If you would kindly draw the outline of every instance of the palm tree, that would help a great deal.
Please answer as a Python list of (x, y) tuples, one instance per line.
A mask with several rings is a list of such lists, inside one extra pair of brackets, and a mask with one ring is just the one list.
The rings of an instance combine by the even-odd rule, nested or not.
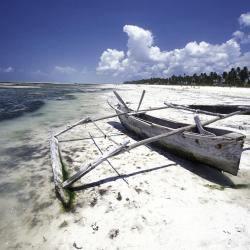
[(246, 66), (240, 71), (239, 75), (240, 79), (243, 84), (247, 82), (249, 78), (249, 72), (247, 67)]

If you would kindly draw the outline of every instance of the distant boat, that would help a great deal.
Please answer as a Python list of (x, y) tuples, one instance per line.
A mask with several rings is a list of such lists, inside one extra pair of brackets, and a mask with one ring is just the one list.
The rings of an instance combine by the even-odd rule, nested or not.
[[(212, 112), (216, 113), (227, 114), (240, 110), (245, 109), (250, 109), (250, 106), (250, 105), (220, 105), (216, 104), (218, 105), (188, 105), (187, 107), (194, 109), (198, 109)], [(242, 114), (243, 115), (250, 115), (250, 110), (249, 111)]]
[[(212, 166), (218, 169), (229, 173), (233, 175), (237, 175), (245, 137), (243, 134), (227, 130), (209, 127), (205, 127), (205, 130), (215, 135), (200, 134), (195, 127), (192, 131), (185, 131), (181, 133), (177, 133), (167, 137), (168, 138), (162, 138), (156, 143), (164, 147), (169, 151), (182, 157), (186, 158)], [(151, 137), (175, 130), (190, 125), (177, 122), (167, 119), (161, 119), (147, 114), (123, 115), (118, 115), (127, 112), (134, 112), (134, 111), (123, 106), (119, 105), (115, 110), (123, 126), (130, 131), (141, 137), (146, 138)]]

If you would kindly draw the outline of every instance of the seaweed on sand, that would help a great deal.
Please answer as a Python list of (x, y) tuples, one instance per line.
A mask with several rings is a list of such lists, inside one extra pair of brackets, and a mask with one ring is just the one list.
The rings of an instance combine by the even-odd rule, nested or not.
[[(71, 189), (66, 189), (60, 188), (62, 189), (61, 192), (58, 189), (56, 189), (56, 194), (59, 199), (62, 203), (64, 210), (68, 212), (69, 211), (73, 208), (73, 204), (75, 200), (76, 195), (75, 192), (70, 190)], [(69, 177), (69, 172), (67, 171), (67, 167), (63, 160), (63, 158), (61, 154), (60, 148), (58, 148), (59, 152), (59, 158), (61, 163), (62, 169), (62, 175), (63, 181), (67, 180)], [(66, 200), (62, 198), (62, 197), (61, 193), (62, 191), (63, 193), (63, 195), (66, 196), (67, 199)]]
[(219, 185), (215, 185), (208, 184), (204, 185), (204, 186), (213, 190), (218, 190), (222, 191), (229, 188), (234, 189), (248, 189), (250, 188), (250, 184), (234, 184), (226, 186)]

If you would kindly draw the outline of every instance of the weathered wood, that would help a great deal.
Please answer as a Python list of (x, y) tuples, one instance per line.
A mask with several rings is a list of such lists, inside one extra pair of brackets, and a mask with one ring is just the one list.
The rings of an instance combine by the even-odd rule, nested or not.
[[(165, 133), (151, 137), (141, 141), (135, 143), (128, 146), (127, 150), (130, 150), (137, 147), (142, 145), (146, 145), (153, 142), (157, 141), (162, 138), (171, 136), (172, 135), (184, 132), (184, 131), (188, 131), (195, 128), (197, 126), (195, 125), (188, 125), (188, 126), (173, 130), (173, 131)], [(232, 116), (241, 114), (247, 112), (245, 111), (237, 111), (230, 114), (225, 115), (222, 117), (218, 117), (207, 121), (202, 123), (202, 126), (205, 126), (211, 124), (215, 122)]]
[[(115, 148), (109, 152), (93, 161), (92, 163), (89, 163), (85, 165), (74, 175), (64, 182), (62, 186), (65, 188), (69, 187), (71, 185), (85, 174), (89, 172), (89, 171), (93, 169), (107, 159), (115, 155), (117, 155), (131, 150), (142, 145), (146, 145), (150, 143), (158, 141), (161, 139), (172, 136), (173, 135), (179, 134), (186, 131), (190, 131), (192, 129), (196, 127), (196, 125), (187, 125), (189, 126), (182, 127), (178, 129), (175, 129), (169, 132), (159, 134), (132, 144), (127, 146), (128, 142), (128, 141), (124, 142), (120, 147)], [(218, 117), (202, 123), (202, 126), (204, 126), (223, 119), (236, 115), (241, 114), (247, 111), (238, 111), (227, 115), (225, 115), (222, 117)], [(231, 140), (229, 139), (230, 138), (223, 140), (227, 142)], [(231, 172), (234, 173), (235, 175), (235, 172)], [(122, 119), (121, 116), (120, 119)], [(231, 141), (232, 143), (232, 138)]]
[(50, 144), (51, 158), (53, 174), (54, 178), (54, 182), (56, 186), (59, 186), (62, 182), (63, 179), (62, 174), (62, 170), (61, 163), (59, 155), (58, 140), (52, 135), (50, 139)]
[(61, 161), (59, 148), (58, 144), (58, 140), (52, 135), (51, 134), (50, 143), (51, 160), (52, 166), (53, 176), (53, 180), (55, 185), (55, 189), (59, 199), (61, 200), (64, 205), (66, 205), (69, 203), (70, 197), (62, 187), (63, 179), (63, 175), (62, 170), (63, 172), (63, 167)]
[[(102, 117), (98, 118), (94, 118), (92, 119), (89, 117), (84, 118), (71, 125), (68, 126), (64, 129), (55, 134), (54, 136), (57, 137), (62, 134), (79, 125), (88, 123), (94, 121), (94, 122), (108, 119), (116, 117), (127, 114), (128, 116), (132, 116), (138, 114), (142, 114), (146, 112), (154, 111), (159, 110), (170, 108), (169, 104), (170, 105), (171, 105), (171, 108), (177, 108), (176, 105), (166, 103), (165, 101), (165, 105), (167, 106), (160, 107), (150, 108), (138, 111), (138, 112), (131, 110), (127, 107), (128, 110), (125, 111), (120, 114), (115, 114)], [(222, 114), (205, 111), (197, 109), (191, 109), (185, 106), (177, 105), (177, 106), (181, 107), (177, 109), (184, 109), (184, 107), (188, 111), (195, 112), (203, 114), (205, 114), (213, 116), (223, 116)], [(250, 111), (249, 109), (248, 112), (241, 113), (244, 114), (248, 114)], [(115, 109), (112, 105), (108, 102), (109, 105), (114, 109)]]
[(113, 91), (113, 92), (117, 98), (118, 100), (125, 108), (130, 109), (128, 107), (119, 94), (115, 91)]
[(76, 181), (78, 180), (87, 173), (95, 168), (99, 165), (104, 161), (113, 156), (119, 152), (124, 148), (126, 147), (129, 142), (129, 140), (127, 140), (117, 147), (112, 148), (111, 150), (102, 155), (92, 162), (85, 164), (83, 164), (78, 172), (69, 178), (65, 181), (64, 181), (62, 185), (64, 189), (70, 186)]
[(205, 130), (202, 125), (198, 115), (195, 115), (194, 118), (196, 126), (200, 134), (206, 135), (215, 136), (215, 134)]
[(139, 111), (142, 101), (144, 97), (146, 91), (144, 90), (143, 90), (139, 103), (136, 111)]
[[(146, 112), (160, 110), (169, 108), (167, 106), (163, 106), (163, 107), (150, 108), (142, 110), (138, 112), (128, 109), (127, 111), (123, 112), (120, 114), (115, 114), (102, 117), (98, 118), (93, 118), (93, 119), (89, 117), (85, 118), (82, 119), (73, 124), (68, 126), (64, 129), (55, 134), (54, 136), (57, 137), (60, 135), (61, 135), (71, 129), (79, 125), (86, 124), (91, 122), (95, 122), (112, 118), (117, 117), (121, 115), (125, 115), (125, 114), (129, 116), (138, 114), (142, 114)], [(110, 103), (109, 104), (113, 109), (115, 109)]]
[[(107, 158), (106, 160), (112, 169), (115, 171), (117, 175), (121, 177), (126, 184), (129, 185), (129, 184), (125, 178), (121, 176), (121, 175), (117, 170), (111, 163)], [(91, 138), (94, 144), (102, 155), (103, 155), (103, 152), (96, 142), (93, 136), (89, 133), (89, 135)]]
[[(74, 138), (62, 140), (57, 141), (60, 143), (61, 142), (70, 142), (74, 141), (87, 140), (92, 140), (92, 138), (88, 137), (81, 137), (79, 138)], [(124, 135), (124, 133), (113, 133), (108, 135), (111, 137)], [(99, 139), (104, 137), (102, 136), (97, 136), (93, 137), (95, 139)]]
[[(196, 125), (189, 125), (174, 129), (171, 126), (176, 123), (167, 120), (156, 118), (148, 115), (144, 115), (140, 117), (130, 116), (129, 117), (123, 116), (119, 116), (122, 124), (129, 130), (136, 133), (137, 135), (148, 138), (130, 145), (125, 149), (130, 150), (139, 146), (148, 144), (154, 142), (158, 143), (165, 147), (170, 151), (183, 157), (207, 164), (218, 168), (219, 169), (230, 173), (236, 176), (238, 169), (239, 163), (245, 136), (241, 134), (232, 133), (228, 131), (220, 129), (209, 128), (209, 130), (218, 133), (220, 136), (207, 136), (188, 132), (196, 127)], [(216, 118), (203, 123), (201, 124), (204, 126), (225, 118), (235, 115), (244, 114), (240, 111), (238, 111), (220, 118)], [(122, 112), (122, 110), (117, 109), (116, 112)], [(146, 122), (148, 118), (150, 122)]]
[(119, 145), (119, 143), (117, 142), (108, 135), (106, 134), (105, 133), (94, 121), (93, 123), (95, 126), (101, 133), (104, 137), (105, 138), (106, 138), (113, 142), (114, 144)]
[(91, 121), (92, 120), (88, 117), (84, 118), (73, 124), (66, 127), (66, 128), (59, 132), (54, 135), (56, 137), (57, 137), (62, 134), (75, 127), (81, 124), (87, 123)]
[[(156, 108), (149, 107), (149, 108), (138, 111), (136, 111), (129, 109), (128, 110), (123, 112), (119, 114), (114, 115), (113, 117), (117, 117), (118, 115), (118, 117), (122, 115), (132, 116), (135, 115), (143, 114), (147, 112), (161, 110), (170, 108), (166, 106), (162, 106), (160, 107), (154, 107)], [(116, 110), (116, 107), (114, 106), (108, 101), (108, 105), (113, 109)]]
[(170, 103), (164, 102), (164, 103), (167, 107), (175, 109), (179, 109), (188, 111), (197, 113), (204, 114), (208, 115), (215, 116), (223, 117), (223, 114), (217, 113), (215, 113), (211, 112), (198, 109), (192, 109), (183, 105), (178, 105)]

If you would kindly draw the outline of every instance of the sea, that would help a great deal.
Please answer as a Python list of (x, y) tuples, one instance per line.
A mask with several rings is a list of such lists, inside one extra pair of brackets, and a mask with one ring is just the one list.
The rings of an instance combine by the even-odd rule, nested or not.
[(34, 242), (37, 234), (42, 235), (46, 232), (46, 229), (57, 215), (58, 211), (58, 201), (55, 196), (52, 172), (51, 168), (49, 146), (49, 138), (51, 133), (55, 132), (71, 123), (90, 115), (102, 115), (106, 112), (103, 106), (106, 102), (107, 96), (111, 95), (115, 85), (90, 85), (36, 84), (0, 84), (0, 201), (0, 236), (1, 242), (0, 249), (37, 249)]

